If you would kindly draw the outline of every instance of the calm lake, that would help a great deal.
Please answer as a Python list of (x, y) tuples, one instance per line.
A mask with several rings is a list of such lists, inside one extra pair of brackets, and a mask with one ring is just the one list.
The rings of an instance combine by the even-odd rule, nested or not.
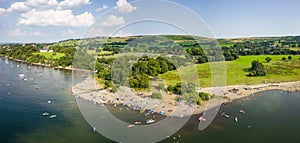
[[(0, 61), (0, 143), (101, 143), (114, 142), (92, 131), (92, 127), (87, 123), (79, 111), (75, 99), (70, 93), (72, 82), (72, 73), (70, 72), (35, 66), (30, 66), (1, 58)], [(300, 137), (298, 134), (300, 131), (300, 93), (288, 93), (276, 90), (272, 91), (261, 92), (259, 96), (251, 96), (246, 99), (237, 100), (222, 107), (223, 111), (230, 115), (230, 119), (218, 115), (209, 127), (203, 131), (199, 131), (195, 115), (184, 127), (173, 136), (163, 141), (167, 143), (180, 142), (189, 143), (193, 142), (214, 143), (227, 143), (231, 142), (254, 143), (252, 142), (263, 143), (269, 142), (276, 143), (300, 143)], [(116, 113), (121, 118), (129, 121), (144, 118), (139, 113), (129, 110), (122, 110), (122, 113)], [(50, 120), (49, 116), (42, 116), (42, 112), (47, 112), (51, 115), (58, 115)], [(26, 82), (20, 79), (19, 74), (24, 74), (28, 80)], [(244, 114), (239, 113), (240, 108), (247, 112)], [(238, 117), (238, 122), (234, 122), (234, 117)]]

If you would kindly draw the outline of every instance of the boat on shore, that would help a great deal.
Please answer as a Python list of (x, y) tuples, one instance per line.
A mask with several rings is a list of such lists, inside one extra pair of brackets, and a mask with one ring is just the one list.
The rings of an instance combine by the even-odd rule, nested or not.
[(145, 122), (148, 124), (150, 124), (155, 122), (155, 120), (151, 119), (150, 119)]

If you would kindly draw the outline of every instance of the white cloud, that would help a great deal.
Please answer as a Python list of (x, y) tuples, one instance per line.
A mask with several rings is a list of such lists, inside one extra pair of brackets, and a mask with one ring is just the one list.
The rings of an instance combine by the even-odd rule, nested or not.
[(110, 7), (106, 6), (108, 5), (104, 5), (101, 7), (96, 9), (96, 12), (99, 12), (104, 10)]
[(16, 29), (15, 29), (11, 31), (10, 30), (8, 34), (11, 36), (42, 36), (43, 34), (42, 33), (38, 31), (30, 32), (22, 31), (22, 30), (18, 28)]
[(5, 11), (5, 9), (1, 8), (0, 9), (0, 14), (3, 14)]
[(18, 23), (19, 24), (25, 25), (44, 26), (71, 26), (75, 27), (88, 26), (92, 25), (94, 22), (94, 18), (92, 14), (88, 12), (78, 15), (73, 15), (72, 10), (43, 10), (45, 11), (37, 10), (34, 9), (25, 13), (21, 14), (21, 18)]
[(65, 36), (72, 36), (76, 35), (76, 32), (70, 29), (69, 29), (65, 31), (63, 31), (62, 35)]
[(7, 12), (24, 12), (29, 10), (30, 9), (27, 5), (26, 6), (24, 2), (16, 2), (12, 4), (7, 10)]
[(64, 0), (59, 2), (56, 0), (26, 0), (28, 1), (20, 2), (16, 2), (12, 4), (11, 5), (7, 10), (9, 12), (26, 12), (31, 10), (32, 9), (42, 10), (57, 9), (71, 9), (84, 5), (91, 4), (90, 0)]
[(122, 17), (118, 17), (114, 15), (111, 15), (107, 17), (106, 20), (101, 22), (100, 24), (103, 26), (109, 27), (112, 26), (117, 26), (125, 24), (124, 18)]
[(58, 4), (57, 0), (27, 0), (25, 3), (25, 5), (31, 8), (40, 9), (44, 9), (55, 8), (57, 7), (59, 3)]
[(61, 1), (59, 4), (59, 7), (57, 8), (61, 9), (65, 9), (72, 8), (84, 5), (90, 4), (92, 3), (88, 0), (63, 0), (65, 1)]
[(138, 8), (133, 6), (125, 0), (118, 0), (116, 4), (115, 10), (116, 9), (120, 12), (127, 13), (131, 12), (137, 9)]

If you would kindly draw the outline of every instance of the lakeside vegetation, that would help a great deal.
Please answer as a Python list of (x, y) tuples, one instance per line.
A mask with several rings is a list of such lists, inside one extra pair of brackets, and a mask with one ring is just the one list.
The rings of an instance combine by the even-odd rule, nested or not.
[[(247, 84), (253, 84), (269, 82), (298, 81), (300, 72), (300, 36), (276, 37), (256, 38), (222, 39), (217, 40), (208, 38), (182, 35), (157, 35), (154, 36), (107, 37), (109, 38), (102, 37), (83, 39), (74, 39), (62, 41), (57, 43), (37, 44), (33, 43), (29, 44), (4, 44), (0, 45), (0, 55), (32, 63), (37, 63), (53, 67), (64, 67), (77, 68), (95, 71), (95, 75), (100, 83), (106, 88), (111, 88), (116, 93), (117, 87), (126, 85), (137, 90), (146, 91), (152, 87), (151, 83), (162, 80), (167, 84), (160, 87), (158, 92), (153, 93), (152, 98), (161, 98), (161, 91), (167, 91), (181, 96), (177, 100), (186, 100), (191, 102), (200, 104), (202, 100), (209, 99), (207, 95), (196, 93), (196, 88), (212, 86), (212, 71), (211, 67), (218, 67), (223, 60), (227, 70), (217, 72), (226, 72), (226, 85)], [(196, 69), (199, 79), (199, 83), (194, 83), (198, 80), (192, 79), (187, 81), (181, 80), (177, 70), (181, 71), (186, 75), (192, 75), (193, 70), (192, 68)], [(40, 52), (40, 50), (45, 50), (49, 52)]]

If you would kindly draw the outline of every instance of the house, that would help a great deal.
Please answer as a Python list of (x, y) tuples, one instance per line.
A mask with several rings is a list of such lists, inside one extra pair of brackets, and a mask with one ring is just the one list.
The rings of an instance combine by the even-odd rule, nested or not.
[(48, 50), (40, 50), (41, 53), (48, 52)]

